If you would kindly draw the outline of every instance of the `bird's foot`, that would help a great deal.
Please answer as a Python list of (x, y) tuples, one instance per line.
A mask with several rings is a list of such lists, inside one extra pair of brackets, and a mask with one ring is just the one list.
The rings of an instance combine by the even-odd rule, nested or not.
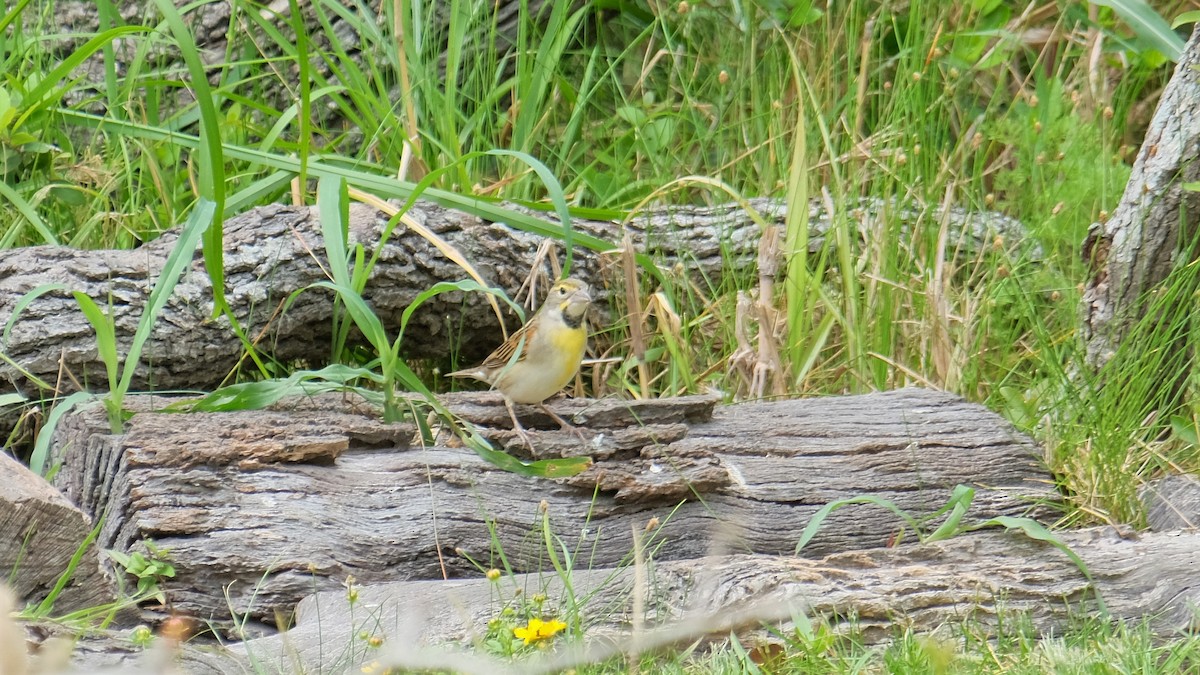
[(572, 433), (584, 443), (588, 443), (589, 441), (578, 428), (557, 414), (543, 403), (538, 405), (543, 411), (559, 424), (561, 429)]

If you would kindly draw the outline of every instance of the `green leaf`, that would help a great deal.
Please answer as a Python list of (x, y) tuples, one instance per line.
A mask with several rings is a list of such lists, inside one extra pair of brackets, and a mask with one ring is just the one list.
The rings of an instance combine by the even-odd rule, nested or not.
[(66, 290), (66, 285), (59, 283), (53, 283), (39, 286), (21, 296), (15, 304), (13, 308), (10, 316), (4, 327), (3, 333), (0, 337), (0, 343), (6, 344), (10, 338), (11, 330), (16, 321), (22, 312), (35, 300), (42, 295), (55, 290)]
[[(1051, 544), (1063, 552), (1089, 581), (1094, 581), (1089, 569), (1084, 561), (1073, 551), (1062, 540), (1040, 523), (1030, 518), (1006, 516), (998, 516), (982, 522), (967, 529), (967, 531), (979, 530), (994, 526), (1000, 526), (1010, 530), (1019, 530), (1029, 538)], [(1107, 609), (1097, 590), (1097, 602), (1101, 613), (1107, 613)]]
[(76, 548), (64, 571), (59, 575), (54, 586), (34, 611), (35, 616), (46, 617), (52, 612), (54, 604), (73, 577), (87, 551), (91, 548), (104, 524), (105, 519), (101, 516), (85, 538)]
[(798, 555), (802, 549), (814, 537), (830, 514), (834, 511), (845, 506), (853, 504), (869, 504), (881, 507), (891, 511), (915, 530), (919, 531), (918, 522), (889, 500), (871, 495), (862, 495), (830, 502), (816, 512), (803, 531), (794, 551)]
[[(563, 227), (505, 206), (494, 200), (437, 189), (428, 188), (420, 196), (448, 208), (457, 209), (491, 222), (503, 222), (517, 229), (547, 237), (562, 239), (565, 235)], [(65, 121), (137, 138), (166, 142), (195, 149), (199, 143), (197, 136), (125, 120), (117, 120), (67, 108), (58, 108), (54, 111)], [(313, 159), (307, 166), (310, 176), (319, 177), (327, 175), (346, 177), (348, 184), (386, 198), (409, 199), (416, 187), (413, 183)], [(230, 144), (223, 144), (224, 155), (229, 158), (245, 161), (258, 166), (293, 172), (299, 171), (299, 162), (295, 158)], [(612, 242), (572, 230), (572, 242), (594, 251), (609, 251), (618, 247)], [(651, 257), (642, 252), (635, 256), (639, 264), (653, 277), (661, 280), (662, 274)], [(578, 210), (582, 214), (599, 213), (593, 210)]]
[(298, 395), (312, 395), (320, 392), (345, 390), (350, 382), (358, 379), (379, 382), (378, 374), (363, 368), (356, 368), (340, 364), (333, 364), (317, 371), (297, 371), (287, 378), (239, 383), (220, 388), (197, 400), (175, 402), (160, 410), (160, 412), (222, 412), (263, 409), (289, 396)]
[(113, 321), (91, 298), (81, 291), (73, 291), (73, 295), (85, 317), (92, 326), (96, 334), (96, 342), (98, 353), (106, 368), (109, 390), (117, 389), (118, 381), (119, 357), (116, 346), (115, 325)]
[(491, 294), (502, 299), (524, 320), (523, 308), (509, 298), (502, 289), (485, 287), (473, 280), (464, 280), (455, 282), (440, 282), (418, 294), (410, 304), (402, 313), (398, 339), (402, 339), (403, 334), (412, 315), (422, 304), (437, 295), (451, 291), (474, 292), (482, 292)]
[(72, 72), (95, 53), (111, 42), (127, 35), (150, 32), (148, 28), (141, 26), (123, 26), (110, 29), (98, 34), (74, 50), (25, 95), (23, 105), (24, 110), (13, 126), (14, 129), (21, 127), (30, 116), (54, 103), (68, 92), (72, 88), (64, 85), (63, 81), (69, 78)]
[(1188, 444), (1194, 446), (1200, 445), (1200, 433), (1198, 433), (1198, 428), (1197, 421), (1193, 418), (1189, 418), (1178, 415), (1172, 415), (1170, 421), (1173, 432), (1179, 439)]
[(82, 403), (90, 401), (96, 398), (93, 394), (86, 392), (76, 392), (56, 403), (47, 417), (45, 423), (38, 433), (33, 452), (30, 458), (30, 469), (37, 474), (45, 476), (51, 441), (58, 424), (66, 413)]
[(1200, 10), (1192, 10), (1181, 14), (1175, 18), (1171, 25), (1172, 30), (1184, 25), (1194, 23), (1200, 21)]
[(337, 293), (356, 325), (363, 334), (364, 338), (381, 354), (390, 350), (390, 342), (383, 324), (361, 296), (352, 288), (344, 284), (333, 282), (317, 282), (309, 287), (327, 288)]
[(16, 107), (12, 105), (10, 96), (5, 88), (0, 87), (0, 134), (3, 134), (8, 125), (15, 116), (17, 111)]
[(152, 332), (158, 315), (169, 299), (175, 286), (182, 275), (190, 266), (199, 240), (213, 222), (217, 204), (201, 196), (180, 232), (178, 240), (172, 249), (151, 292), (147, 303), (143, 310), (124, 366), (118, 391), (122, 394), (128, 390), (145, 343)]
[(32, 0), (19, 0), (11, 10), (6, 13), (3, 17), (0, 17), (0, 34), (2, 34), (16, 19)]
[(968, 486), (959, 484), (955, 487), (948, 503), (932, 516), (937, 517), (949, 510), (950, 514), (942, 524), (932, 533), (923, 539), (923, 541), (937, 541), (950, 538), (962, 531), (960, 527), (962, 519), (971, 506), (975, 493), (974, 489)]
[(502, 469), (521, 475), (534, 477), (557, 478), (574, 476), (591, 466), (592, 460), (587, 457), (552, 459), (524, 462), (504, 452), (495, 450), (483, 436), (473, 430), (462, 438), (464, 443), (486, 461)]
[(200, 198), (210, 203), (205, 210), (214, 226), (209, 228), (204, 240), (204, 254), (205, 266), (211, 280), (214, 297), (214, 310), (216, 314), (229, 313), (224, 291), (223, 238), (223, 219), (225, 199), (224, 160), (220, 121), (208, 81), (208, 75), (193, 36), (171, 0), (154, 0), (177, 44), (190, 76), (189, 85), (194, 92), (200, 118), (200, 132), (197, 145), (199, 151), (198, 172)]
[(10, 186), (0, 179), (0, 196), (8, 200), (15, 208), (34, 228), (41, 237), (43, 244), (55, 246), (61, 245), (59, 240), (38, 214), (35, 208)]
[(318, 211), (326, 255), (333, 281), (348, 288), (352, 286), (348, 262), (348, 217), (349, 201), (345, 177), (335, 176), (322, 176), (318, 182)]
[(1185, 45), (1183, 40), (1173, 31), (1167, 21), (1144, 0), (1092, 0), (1092, 4), (1111, 8), (1131, 29), (1151, 47), (1156, 49), (1173, 62), (1177, 62), (1180, 58)]

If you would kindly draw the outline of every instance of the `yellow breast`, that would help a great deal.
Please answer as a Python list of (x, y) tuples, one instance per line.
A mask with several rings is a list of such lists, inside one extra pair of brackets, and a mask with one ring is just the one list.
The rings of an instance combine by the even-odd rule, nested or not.
[(556, 320), (537, 332), (532, 344), (528, 345), (528, 356), (519, 363), (515, 364), (493, 384), (515, 403), (533, 404), (541, 402), (558, 392), (575, 376), (585, 352), (587, 335), (585, 326), (573, 329)]

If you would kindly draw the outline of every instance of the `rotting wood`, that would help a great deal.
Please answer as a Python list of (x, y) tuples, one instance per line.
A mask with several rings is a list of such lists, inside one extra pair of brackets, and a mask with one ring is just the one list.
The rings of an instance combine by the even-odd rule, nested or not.
[[(865, 644), (878, 644), (896, 635), (901, 626), (922, 633), (965, 622), (982, 635), (996, 635), (1026, 619), (1037, 635), (1062, 634), (1074, 619), (1096, 610), (1095, 592), (1100, 594), (1111, 617), (1139, 623), (1146, 618), (1161, 637), (1198, 628), (1196, 609), (1200, 604), (1200, 533), (1153, 533), (1127, 540), (1108, 527), (1059, 533), (1059, 537), (1084, 560), (1095, 581), (1094, 587), (1060, 549), (1013, 532), (979, 532), (939, 542), (838, 553), (820, 559), (736, 554), (652, 564), (644, 587), (648, 625), (660, 627), (642, 636), (628, 635), (634, 569), (576, 569), (571, 578), (576, 598), (587, 599), (581, 610), (591, 658), (670, 644), (686, 644), (708, 634), (721, 636), (755, 629), (764, 622), (786, 625), (798, 614), (831, 624), (838, 633), (858, 635)], [(453, 658), (429, 644), (477, 638), (516, 591), (546, 593), (549, 611), (565, 612), (562, 581), (552, 573), (502, 579), (498, 585), (483, 579), (404, 582), (361, 586), (352, 611), (343, 590), (318, 593), (300, 603), (295, 627), (281, 635), (258, 638), (235, 646), (236, 651), (255, 655), (256, 663), (288, 673), (296, 662), (313, 670), (327, 663), (316, 645), (349, 645), (361, 631), (383, 638), (384, 650), (358, 650), (352, 658), (399, 666), (438, 654), (445, 664)], [(562, 647), (556, 656), (526, 660), (518, 666), (492, 661), (467, 672), (534, 674), (574, 666), (568, 647)]]
[[(64, 417), (54, 439), (63, 463), (55, 483), (88, 512), (109, 511), (100, 536), (101, 546), (133, 551), (145, 537), (169, 551), (178, 576), (162, 582), (174, 610), (229, 626), (235, 614), (271, 621), (312, 591), (338, 588), (349, 575), (364, 583), (476, 575), (466, 555), (490, 565), (493, 556), (491, 525), (516, 571), (545, 569), (539, 502), (545, 501), (551, 527), (592, 566), (616, 565), (631, 552), (631, 528), (661, 523), (648, 547), (660, 560), (701, 557), (716, 552), (789, 553), (810, 518), (829, 501), (865, 494), (887, 498), (917, 517), (944, 506), (953, 485), (979, 485), (972, 516), (1021, 515), (1056, 497), (1033, 444), (995, 414), (948, 393), (908, 389), (868, 395), (741, 404), (712, 409), (716, 399), (701, 397), (647, 401), (565, 400), (552, 405), (593, 439), (587, 448), (531, 408), (524, 417), (542, 457), (584, 453), (596, 459), (593, 467), (575, 479), (529, 479), (496, 469), (443, 437), (435, 447), (414, 447), (412, 425), (383, 423), (363, 404), (334, 395), (294, 401), (270, 411), (203, 414), (140, 413), (131, 418), (125, 435), (112, 436), (99, 406)], [(898, 536), (902, 523), (884, 509), (860, 504), (835, 512), (808, 549), (814, 554), (882, 546)], [(506, 413), (498, 396), (484, 394), (447, 397), (452, 408), (501, 444), (513, 440)]]
[[(85, 292), (114, 318), (120, 354), (126, 354), (155, 278), (179, 236), (175, 229), (135, 250), (86, 251), (44, 246), (0, 251), (0, 325), (6, 325), (23, 294), (54, 283), (66, 288), (40, 296), (21, 313), (0, 349), (13, 363), (0, 360), (0, 379), (31, 395), (35, 391), (26, 373), (70, 390), (72, 382), (60, 382), (63, 371), (85, 386), (100, 387), (107, 381), (94, 336), (71, 292)], [(224, 223), (226, 293), (232, 312), (259, 349), (283, 363), (326, 363), (335, 302), (328, 292), (311, 289), (300, 294), (284, 314), (282, 304), (296, 292), (326, 278), (323, 241), (315, 208), (274, 205), (253, 209)], [(212, 318), (211, 285), (198, 256), (155, 323), (132, 382), (134, 390), (213, 389), (241, 364), (243, 348), (225, 317)], [(740, 205), (732, 204), (712, 207), (678, 207), (642, 213), (623, 226), (638, 249), (655, 256), (669, 273), (719, 278), (724, 266), (753, 266), (761, 228)], [(490, 283), (515, 293), (534, 267), (544, 238), (421, 201), (407, 213), (464, 254)], [(501, 340), (497, 321), (482, 294), (452, 293), (434, 297), (415, 312), (406, 328), (405, 355), (412, 358), (446, 359), (454, 349), (463, 364), (483, 359)], [(439, 282), (464, 280), (465, 273), (416, 233), (399, 228), (384, 247), (364, 294), (384, 325), (394, 329), (417, 295)], [(998, 214), (954, 211), (945, 215), (966, 252), (990, 246), (996, 233), (1015, 246), (1022, 246), (1021, 224)], [(599, 299), (594, 325), (609, 325), (605, 309), (608, 294), (603, 255), (578, 249), (573, 272), (591, 284)], [(884, 211), (913, 224), (923, 218), (920, 212), (869, 199), (844, 213), (865, 237), (884, 220)], [(366, 205), (351, 208), (353, 238), (372, 250), (386, 221)], [(571, 224), (578, 231), (609, 241), (619, 241), (621, 224), (575, 219)], [(780, 200), (758, 199), (747, 202), (772, 226), (781, 228), (786, 210)], [(831, 219), (815, 202), (811, 209), (810, 246), (819, 247)], [(553, 215), (529, 212), (554, 224)], [(514, 315), (507, 318), (510, 330), (517, 324)]]

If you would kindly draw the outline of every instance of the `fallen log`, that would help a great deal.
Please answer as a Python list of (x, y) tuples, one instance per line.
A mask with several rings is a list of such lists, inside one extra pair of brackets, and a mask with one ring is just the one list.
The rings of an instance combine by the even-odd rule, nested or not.
[[(51, 609), (57, 615), (112, 602), (116, 599), (116, 590), (112, 581), (102, 571), (95, 546), (87, 543), (93, 526), (90, 519), (43, 479), (5, 453), (0, 452), (0, 571), (22, 605), (37, 606), (52, 595), (56, 596)], [(60, 589), (55, 587), (65, 575), (68, 579)]]
[[(596, 464), (578, 477), (556, 480), (526, 478), (499, 470), (443, 435), (435, 446), (420, 448), (414, 425), (383, 423), (363, 402), (333, 395), (295, 401), (264, 411), (185, 415), (147, 412), (134, 415), (123, 435), (111, 435), (99, 406), (71, 414), (61, 421), (53, 442), (62, 465), (55, 484), (90, 513), (109, 513), (98, 538), (102, 547), (139, 551), (145, 538), (169, 552), (177, 577), (161, 581), (173, 610), (227, 626), (246, 616), (272, 623), (310, 592), (339, 588), (349, 575), (364, 583), (476, 575), (476, 563), (493, 566), (501, 551), (516, 572), (547, 568), (542, 520), (592, 566), (614, 566), (631, 555), (632, 530), (659, 521), (649, 546), (658, 560), (699, 558), (716, 551), (789, 554), (806, 524), (825, 503), (866, 493), (891, 500), (916, 517), (943, 507), (956, 484), (981, 486), (971, 513), (981, 518), (1024, 514), (1056, 496), (1034, 445), (994, 413), (951, 395), (916, 388), (869, 395), (714, 406), (711, 396), (646, 401), (572, 400), (555, 403), (558, 412), (582, 427), (591, 442), (584, 444), (543, 415), (524, 415), (538, 449), (532, 457), (589, 455)], [(835, 512), (806, 550), (818, 554), (882, 546), (897, 539), (902, 524), (885, 509), (858, 504)], [(483, 433), (518, 453), (503, 404), (492, 394), (447, 397), (455, 413), (483, 426)], [(143, 410), (162, 404), (140, 401)]]
[[(9, 360), (0, 359), (0, 379), (29, 394), (35, 393), (29, 375), (70, 390), (74, 384), (60, 381), (64, 371), (86, 387), (102, 387), (107, 380), (93, 333), (70, 292), (83, 291), (114, 317), (120, 354), (126, 354), (155, 278), (178, 239), (175, 230), (134, 250), (85, 251), (45, 246), (0, 251), (0, 327), (7, 324), (25, 293), (56, 283), (64, 288), (37, 297), (18, 317), (0, 349)], [(224, 224), (226, 295), (233, 314), (258, 346), (280, 362), (327, 362), (335, 303), (326, 291), (304, 291), (284, 313), (282, 304), (296, 292), (326, 278), (323, 243), (316, 208), (271, 205), (235, 216)], [(136, 390), (195, 389), (210, 391), (240, 365), (243, 347), (224, 316), (212, 320), (211, 284), (198, 256), (156, 322), (132, 384)], [(623, 226), (611, 222), (574, 219), (574, 229), (607, 241), (619, 241), (621, 232), (629, 232), (636, 249), (653, 255), (663, 268), (717, 279), (726, 264), (741, 268), (754, 263), (762, 227), (739, 205), (731, 204), (712, 207), (680, 207), (644, 213)], [(463, 253), (490, 283), (514, 293), (533, 268), (547, 269), (537, 254), (544, 238), (420, 201), (407, 214)], [(410, 358), (446, 359), (455, 348), (462, 364), (482, 360), (499, 342), (498, 322), (481, 294), (452, 293), (433, 298), (413, 314), (406, 330), (405, 353)], [(385, 245), (364, 294), (385, 325), (394, 329), (417, 295), (437, 283), (463, 280), (467, 275), (418, 233), (400, 228)], [(1020, 223), (998, 214), (954, 211), (943, 214), (966, 253), (990, 246), (997, 233), (1010, 246), (1024, 246)], [(864, 235), (888, 219), (919, 223), (923, 214), (876, 200), (865, 201), (848, 215)], [(354, 238), (373, 251), (387, 220), (368, 206), (354, 205), (349, 222)], [(602, 315), (608, 293), (601, 255), (578, 249), (573, 272), (595, 287)], [(786, 210), (780, 200), (759, 199), (748, 202), (770, 226), (782, 227)], [(819, 248), (832, 217), (813, 204), (810, 246)], [(506, 319), (510, 329), (517, 324), (514, 315)], [(555, 223), (549, 215), (532, 213)]]
[[(321, 592), (299, 603), (296, 626), (283, 634), (253, 639), (233, 647), (270, 672), (318, 671), (333, 664), (352, 670), (370, 660), (385, 668), (450, 665), (456, 672), (529, 675), (553, 672), (612, 656), (755, 629), (764, 623), (789, 626), (796, 615), (829, 623), (838, 633), (854, 635), (865, 644), (879, 644), (895, 636), (899, 626), (921, 633), (968, 622), (974, 631), (993, 636), (1026, 620), (1038, 635), (1061, 634), (1079, 617), (1096, 613), (1098, 593), (1110, 618), (1138, 623), (1147, 619), (1161, 637), (1197, 628), (1195, 610), (1200, 603), (1200, 589), (1195, 582), (1200, 569), (1200, 533), (1152, 533), (1125, 539), (1108, 527), (1058, 534), (1087, 565), (1094, 583), (1058, 548), (1013, 532), (979, 532), (939, 542), (839, 553), (822, 558), (728, 555), (648, 564), (644, 582), (637, 584), (634, 569), (576, 569), (571, 578), (575, 598), (581, 600), (585, 645), (559, 646), (555, 653), (514, 664), (431, 646), (442, 642), (479, 640), (504, 604), (521, 593), (544, 592), (548, 607), (564, 617), (568, 601), (560, 578), (551, 573), (503, 578), (496, 584), (485, 579), (401, 582), (361, 586), (352, 609), (345, 590)], [(639, 585), (645, 608), (645, 632), (629, 634), (634, 588)], [(383, 639), (384, 649), (369, 649), (358, 635), (362, 632)]]

